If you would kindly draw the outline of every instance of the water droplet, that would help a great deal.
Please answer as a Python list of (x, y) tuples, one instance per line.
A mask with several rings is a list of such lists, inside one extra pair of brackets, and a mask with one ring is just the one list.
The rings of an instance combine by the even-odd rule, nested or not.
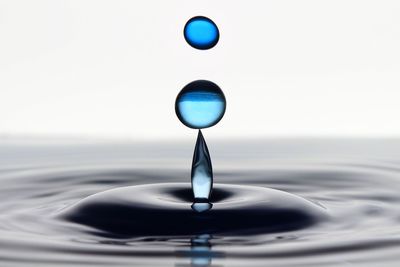
[(207, 211), (211, 209), (212, 208), (212, 204), (208, 202), (194, 202), (191, 206), (191, 208), (195, 211), (199, 213)]
[(222, 118), (225, 112), (226, 106), (226, 99), (221, 89), (215, 84), (209, 81), (203, 80), (199, 80), (188, 84), (181, 91), (178, 95), (175, 104), (175, 110), (178, 117), (183, 124), (191, 128), (197, 129), (208, 128), (218, 123)]
[(192, 165), (191, 175), (191, 179), (192, 189), (194, 197), (194, 203), (192, 207), (195, 211), (202, 212), (211, 209), (212, 205), (209, 201), (213, 184), (213, 176), (211, 160), (207, 146), (203, 136), (200, 130), (199, 130), (194, 153)]
[(185, 39), (189, 45), (197, 49), (204, 50), (209, 49), (213, 47), (218, 43), (219, 39), (219, 31), (217, 25), (213, 21), (206, 17), (201, 16), (197, 16), (190, 19), (186, 24), (184, 28), (184, 35)]

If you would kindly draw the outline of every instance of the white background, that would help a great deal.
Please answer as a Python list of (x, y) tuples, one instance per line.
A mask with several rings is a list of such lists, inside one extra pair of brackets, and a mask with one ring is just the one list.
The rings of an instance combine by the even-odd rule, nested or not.
[[(219, 124), (205, 131), (208, 137), (239, 137), (360, 136), (375, 137), (400, 136), (400, 1), (369, 0), (301, 1), (233, 0), (193, 1), (183, 0), (71, 1), (49, 0), (0, 0), (0, 136), (42, 136), (107, 137), (145, 139), (195, 138), (195, 132), (180, 123), (174, 113), (175, 96), (185, 84), (197, 79), (208, 79), (218, 84), (225, 93), (228, 103), (226, 115)], [(205, 15), (216, 21), (221, 33), (220, 43), (209, 51), (198, 51), (187, 45), (181, 32), (187, 20), (196, 15)]]

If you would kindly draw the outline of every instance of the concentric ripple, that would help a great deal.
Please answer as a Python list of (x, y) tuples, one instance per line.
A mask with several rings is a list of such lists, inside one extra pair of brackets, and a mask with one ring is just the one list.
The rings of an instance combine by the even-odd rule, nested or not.
[[(191, 155), (190, 146), (176, 144), (152, 146), (124, 144), (74, 145), (0, 145), (0, 180), (2, 184), (0, 191), (0, 266), (80, 266), (85, 265), (104, 266), (208, 266), (218, 265), (232, 266), (396, 266), (399, 260), (400, 238), (398, 227), (400, 220), (399, 202), (400, 142), (382, 140), (359, 142), (340, 140), (314, 141), (264, 141), (259, 143), (231, 144), (215, 146), (214, 157), (221, 168), (215, 170), (215, 176), (219, 183), (257, 186), (255, 188), (272, 188), (290, 193), (324, 207), (329, 218), (320, 223), (293, 229), (237, 235), (220, 231), (190, 235), (184, 232), (154, 235), (115, 236), (98, 234), (103, 230), (93, 226), (60, 220), (58, 216), (89, 196), (110, 190), (138, 185), (187, 182), (190, 175), (187, 165), (186, 154)], [(160, 201), (185, 201), (189, 196), (181, 184), (159, 195), (168, 197)], [(214, 202), (229, 202), (229, 190), (221, 190), (215, 194)], [(232, 153), (232, 147), (241, 153)], [(168, 158), (164, 153), (172, 152)]]

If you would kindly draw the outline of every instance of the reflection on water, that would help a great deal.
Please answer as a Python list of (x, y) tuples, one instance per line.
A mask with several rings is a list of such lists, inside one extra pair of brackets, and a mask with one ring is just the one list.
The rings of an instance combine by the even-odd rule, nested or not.
[[(209, 232), (174, 236), (158, 235), (136, 236), (120, 238), (102, 235), (97, 228), (57, 220), (57, 215), (88, 196), (111, 189), (127, 186), (154, 183), (187, 182), (190, 177), (190, 164), (192, 153), (192, 143), (182, 144), (58, 144), (7, 142), (0, 143), (0, 262), (2, 266), (240, 266), (398, 266), (400, 245), (399, 225), (400, 221), (400, 140), (277, 140), (246, 142), (220, 143), (209, 139), (208, 143), (213, 157), (215, 179), (218, 183), (252, 185), (282, 190), (309, 200), (324, 207), (330, 219), (323, 223), (302, 228), (249, 235), (228, 235)], [(191, 201), (182, 191), (180, 196)]]
[(191, 242), (191, 260), (192, 266), (210, 266), (211, 264), (212, 255), (211, 250), (211, 245), (209, 242), (209, 238), (210, 240), (211, 236), (207, 234), (203, 234), (192, 239)]
[(190, 258), (190, 264), (175, 264), (181, 267), (186, 266), (199, 267), (203, 267), (212, 266), (212, 258), (219, 258), (223, 257), (223, 253), (212, 252), (212, 246), (210, 242), (212, 236), (208, 234), (202, 234), (190, 239), (190, 249), (184, 250), (177, 250), (176, 253), (177, 257)]

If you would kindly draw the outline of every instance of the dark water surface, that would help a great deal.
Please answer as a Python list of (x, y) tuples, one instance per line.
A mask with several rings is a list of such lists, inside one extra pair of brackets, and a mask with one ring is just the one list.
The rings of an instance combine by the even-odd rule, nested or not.
[[(209, 149), (213, 160), (215, 189), (214, 206), (207, 217), (200, 217), (204, 224), (194, 220), (189, 202), (190, 169), (194, 143), (146, 143), (32, 142), (12, 140), (0, 140), (0, 266), (392, 266), (400, 266), (400, 140), (355, 140), (345, 139), (287, 140), (224, 141), (208, 140)], [(179, 211), (167, 218), (148, 213), (141, 223), (134, 227), (125, 221), (139, 216), (127, 205), (122, 209), (124, 198), (142, 199), (146, 208), (147, 202), (174, 203), (166, 205), (166, 209), (174, 205), (173, 211)], [(256, 203), (257, 196), (271, 195), (271, 203), (278, 203), (286, 209), (285, 213), (267, 213), (271, 220), (260, 223), (268, 217), (261, 217), (256, 208), (245, 214), (240, 208), (234, 209), (232, 202), (249, 199)], [(263, 188), (270, 188), (287, 192), (291, 202), (272, 197), (275, 191)], [(114, 194), (113, 202), (98, 204), (104, 194)], [(152, 187), (128, 187), (147, 184), (167, 184), (161, 191), (159, 185)], [(90, 207), (76, 220), (77, 207)], [(248, 186), (246, 192), (228, 184)], [(120, 199), (114, 197), (116, 192), (125, 196)], [(230, 219), (213, 228), (223, 218)], [(256, 230), (244, 234), (245, 227)], [(265, 202), (260, 201), (256, 206), (264, 208)], [(237, 199), (230, 199), (230, 194), (236, 195)], [(269, 223), (275, 227), (266, 228)]]

